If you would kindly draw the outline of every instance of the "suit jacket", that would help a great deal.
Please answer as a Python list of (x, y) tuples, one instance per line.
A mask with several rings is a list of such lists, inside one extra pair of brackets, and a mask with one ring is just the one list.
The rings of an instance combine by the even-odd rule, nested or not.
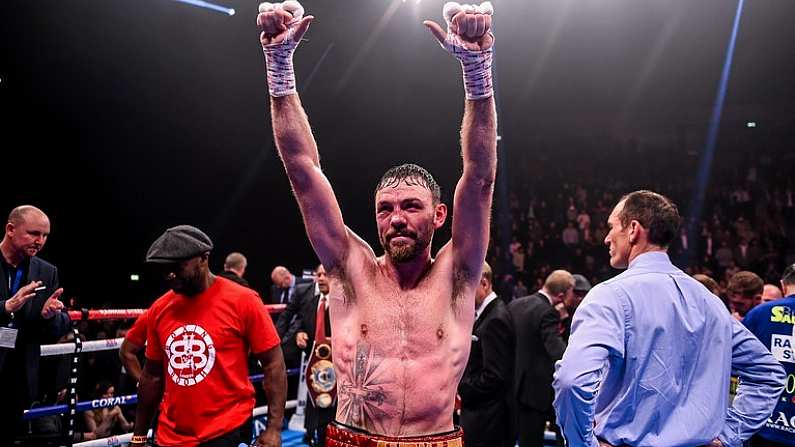
[[(307, 360), (309, 359), (315, 338), (317, 310), (320, 296), (315, 294), (315, 282), (297, 285), (291, 300), (284, 312), (280, 314), (277, 324), (277, 330), (280, 335), (284, 334), (282, 341), (282, 349), (297, 353), (300, 362), (300, 351), (297, 347), (295, 339), (296, 334), (302, 331), (308, 334), (307, 347), (303, 350), (307, 355)], [(305, 426), (309, 432), (321, 426), (327, 426), (334, 418), (336, 411), (336, 405), (323, 409), (318, 409), (308, 400), (305, 412)], [(326, 311), (326, 332), (330, 333), (330, 324), (328, 311)]]
[(499, 297), (489, 303), (474, 324), (471, 348), (467, 365), (457, 390), (461, 398), (461, 411), (460, 424), (464, 430), (465, 444), (481, 444), (491, 446), (514, 445), (514, 430), (510, 414), (515, 336), (512, 322), (505, 303)]
[(216, 275), (225, 278), (238, 284), (248, 288), (251, 288), (247, 280), (230, 271), (222, 271)]
[(566, 347), (559, 333), (560, 318), (558, 313), (550, 303), (546, 296), (538, 293), (513, 300), (508, 306), (516, 335), (516, 349), (513, 393), (519, 404), (543, 413), (550, 409), (554, 396), (552, 385), (555, 362), (561, 359)]
[(270, 293), (268, 296), (268, 302), (265, 304), (280, 304), (282, 295), (285, 289), (279, 287), (274, 284), (271, 286)]
[[(316, 325), (316, 315), (319, 299), (319, 295), (315, 295), (315, 282), (296, 285), (291, 300), (284, 311), (279, 316), (276, 326), (279, 335), (283, 337), (283, 343), (288, 336), (291, 344), (295, 345), (295, 336), (297, 332), (302, 331), (306, 332), (309, 336), (307, 347), (304, 351), (309, 354), (314, 340)], [(327, 328), (331, 328), (330, 327), (327, 320)]]
[[(34, 280), (42, 282), (46, 289), (39, 292), (18, 311), (14, 313), (14, 321), (18, 331), (16, 347), (20, 364), (7, 366), (16, 368), (24, 367), (24, 373), (27, 380), (28, 396), (29, 402), (37, 398), (38, 390), (38, 373), (40, 357), (40, 345), (55, 342), (69, 330), (69, 318), (67, 313), (63, 312), (56, 314), (52, 319), (46, 320), (40, 315), (44, 304), (51, 294), (57, 289), (59, 284), (57, 270), (55, 266), (37, 257), (29, 259), (29, 266), (27, 276), (21, 284), (25, 285)], [(7, 326), (11, 320), (9, 315), (5, 312), (5, 301), (11, 297), (2, 263), (0, 263), (0, 277), (4, 279), (0, 281), (0, 326)], [(6, 358), (11, 350), (6, 348), (0, 348), (0, 370), (6, 367)], [(8, 384), (0, 384), (1, 387)]]
[[(278, 287), (275, 284), (271, 286), (269, 298), (270, 301), (265, 304), (280, 304), (281, 302), (282, 295), (286, 289)], [(296, 276), (295, 279), (295, 283), (292, 295), (290, 295), (288, 299), (291, 301), (297, 292), (297, 288), (301, 285), (314, 284), (313, 280), (309, 278), (305, 278)]]

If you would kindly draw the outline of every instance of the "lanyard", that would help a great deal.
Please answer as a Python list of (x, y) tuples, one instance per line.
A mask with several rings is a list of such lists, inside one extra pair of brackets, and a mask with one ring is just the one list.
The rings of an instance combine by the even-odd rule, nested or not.
[(11, 283), (11, 279), (9, 276), (9, 291), (10, 291), (9, 295), (13, 296), (19, 289), (21, 285), (22, 281), (23, 272), (21, 268), (17, 268), (13, 284)]
[[(21, 268), (17, 268), (14, 280), (12, 284), (10, 275), (9, 277), (9, 291), (10, 291), (9, 295), (12, 296), (19, 290), (22, 281), (23, 271)], [(13, 320), (15, 316), (13, 311), (9, 315), (11, 320), (7, 326), (13, 329), (16, 326)]]

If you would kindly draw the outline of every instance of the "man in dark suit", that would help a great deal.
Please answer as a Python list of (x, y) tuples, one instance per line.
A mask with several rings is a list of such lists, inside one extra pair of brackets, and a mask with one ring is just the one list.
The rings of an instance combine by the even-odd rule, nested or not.
[(303, 284), (310, 284), (314, 282), (311, 279), (299, 278), (294, 275), (284, 266), (276, 266), (271, 273), (271, 279), (273, 284), (271, 288), (271, 300), (270, 304), (287, 304), (291, 301), (297, 286)]
[[(565, 270), (556, 270), (548, 276), (542, 289), (533, 295), (516, 299), (509, 304), (509, 311), (516, 334), (516, 349), (513, 394), (515, 398), (519, 443), (520, 447), (543, 447), (545, 426), (547, 421), (552, 422), (551, 427), (556, 430), (554, 414), (552, 407), (554, 392), (552, 385), (555, 362), (561, 359), (566, 348), (560, 333), (560, 316), (554, 306), (561, 303), (572, 294), (575, 283), (573, 276)], [(562, 440), (558, 435), (558, 442), (561, 446)]]
[[(289, 333), (290, 321), (295, 321), (298, 329), (294, 336), (282, 341), (291, 344), (304, 351), (309, 359), (315, 339), (317, 328), (317, 320), (321, 298), (325, 298), (323, 310), (326, 336), (331, 337), (331, 325), (329, 319), (328, 305), (329, 283), (324, 267), (320, 264), (315, 271), (315, 283), (298, 284), (292, 298), (286, 309), (279, 317), (277, 324), (277, 330), (280, 335)], [(311, 445), (325, 446), (325, 428), (334, 418), (336, 411), (336, 404), (326, 408), (317, 408), (310, 398), (305, 410), (305, 424), (308, 439), (318, 443)]]
[(58, 286), (57, 268), (36, 256), (45, 244), (50, 232), (49, 218), (40, 210), (32, 206), (20, 206), (11, 211), (0, 247), (0, 326), (0, 393), (3, 397), (0, 407), (0, 446), (12, 445), (23, 411), (37, 397), (40, 344), (56, 342), (69, 328), (68, 315), (60, 311), (65, 307), (58, 299), (63, 291)]
[[(284, 266), (278, 266), (273, 269), (271, 276), (273, 284), (271, 290), (271, 304), (282, 304), (289, 305), (297, 294), (308, 294), (310, 298), (314, 290), (314, 281), (310, 278), (299, 278), (294, 275)], [(293, 310), (280, 314), (271, 314), (282, 341), (281, 345), (287, 369), (297, 368), (300, 364), (300, 352), (294, 341), (299, 328), (299, 315), (297, 311), (298, 307), (292, 306)], [(297, 377), (291, 376), (288, 380), (288, 395), (295, 395), (297, 384)]]
[(511, 319), (506, 306), (493, 290), (491, 267), (486, 262), (475, 296), (476, 309), (471, 348), (468, 362), (458, 388), (458, 393), (461, 398), (461, 408), (460, 423), (464, 431), (464, 444), (468, 447), (511, 447), (515, 445), (515, 434), (510, 411), (515, 338)]

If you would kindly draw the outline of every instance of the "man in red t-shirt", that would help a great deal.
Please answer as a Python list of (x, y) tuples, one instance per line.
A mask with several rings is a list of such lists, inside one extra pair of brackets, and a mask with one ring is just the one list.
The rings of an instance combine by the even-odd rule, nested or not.
[(207, 447), (238, 447), (239, 443), (249, 444), (251, 437), (251, 420), (256, 394), (247, 376), (247, 360), (249, 351), (260, 361), (265, 377), (263, 385), (268, 401), (268, 428), (257, 439), (257, 446), (280, 447), (286, 392), (286, 374), (279, 338), (266, 309), (257, 293), (209, 272), (208, 259), (212, 244), (208, 236), (194, 227), (182, 225), (169, 229), (154, 242), (147, 254), (147, 262), (154, 264), (172, 289), (154, 303), (148, 311), (146, 362), (139, 384), (139, 399), (132, 445), (144, 444), (153, 414), (161, 400), (156, 439), (158, 446)]

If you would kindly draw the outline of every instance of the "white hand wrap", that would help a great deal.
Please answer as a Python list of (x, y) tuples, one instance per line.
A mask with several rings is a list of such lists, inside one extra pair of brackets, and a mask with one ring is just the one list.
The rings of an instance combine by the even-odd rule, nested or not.
[(293, 66), (293, 55), (298, 43), (293, 39), (298, 23), (303, 17), (304, 9), (297, 1), (289, 0), (282, 3), (271, 4), (266, 2), (259, 5), (259, 13), (282, 9), (292, 14), (294, 18), (289, 22), (286, 36), (282, 42), (263, 46), (266, 63), (268, 87), (270, 95), (276, 97), (286, 96), (297, 93), (295, 77)]
[(458, 12), (462, 11), (493, 15), (493, 8), (490, 2), (485, 2), (480, 5), (463, 5), (453, 2), (449, 2), (444, 5), (443, 14), (448, 26), (448, 34), (442, 47), (449, 52), (461, 62), (466, 98), (470, 100), (482, 99), (493, 96), (492, 69), (493, 47), (486, 50), (476, 51), (468, 50), (463, 44), (463, 39), (457, 34), (450, 31), (452, 19)]

